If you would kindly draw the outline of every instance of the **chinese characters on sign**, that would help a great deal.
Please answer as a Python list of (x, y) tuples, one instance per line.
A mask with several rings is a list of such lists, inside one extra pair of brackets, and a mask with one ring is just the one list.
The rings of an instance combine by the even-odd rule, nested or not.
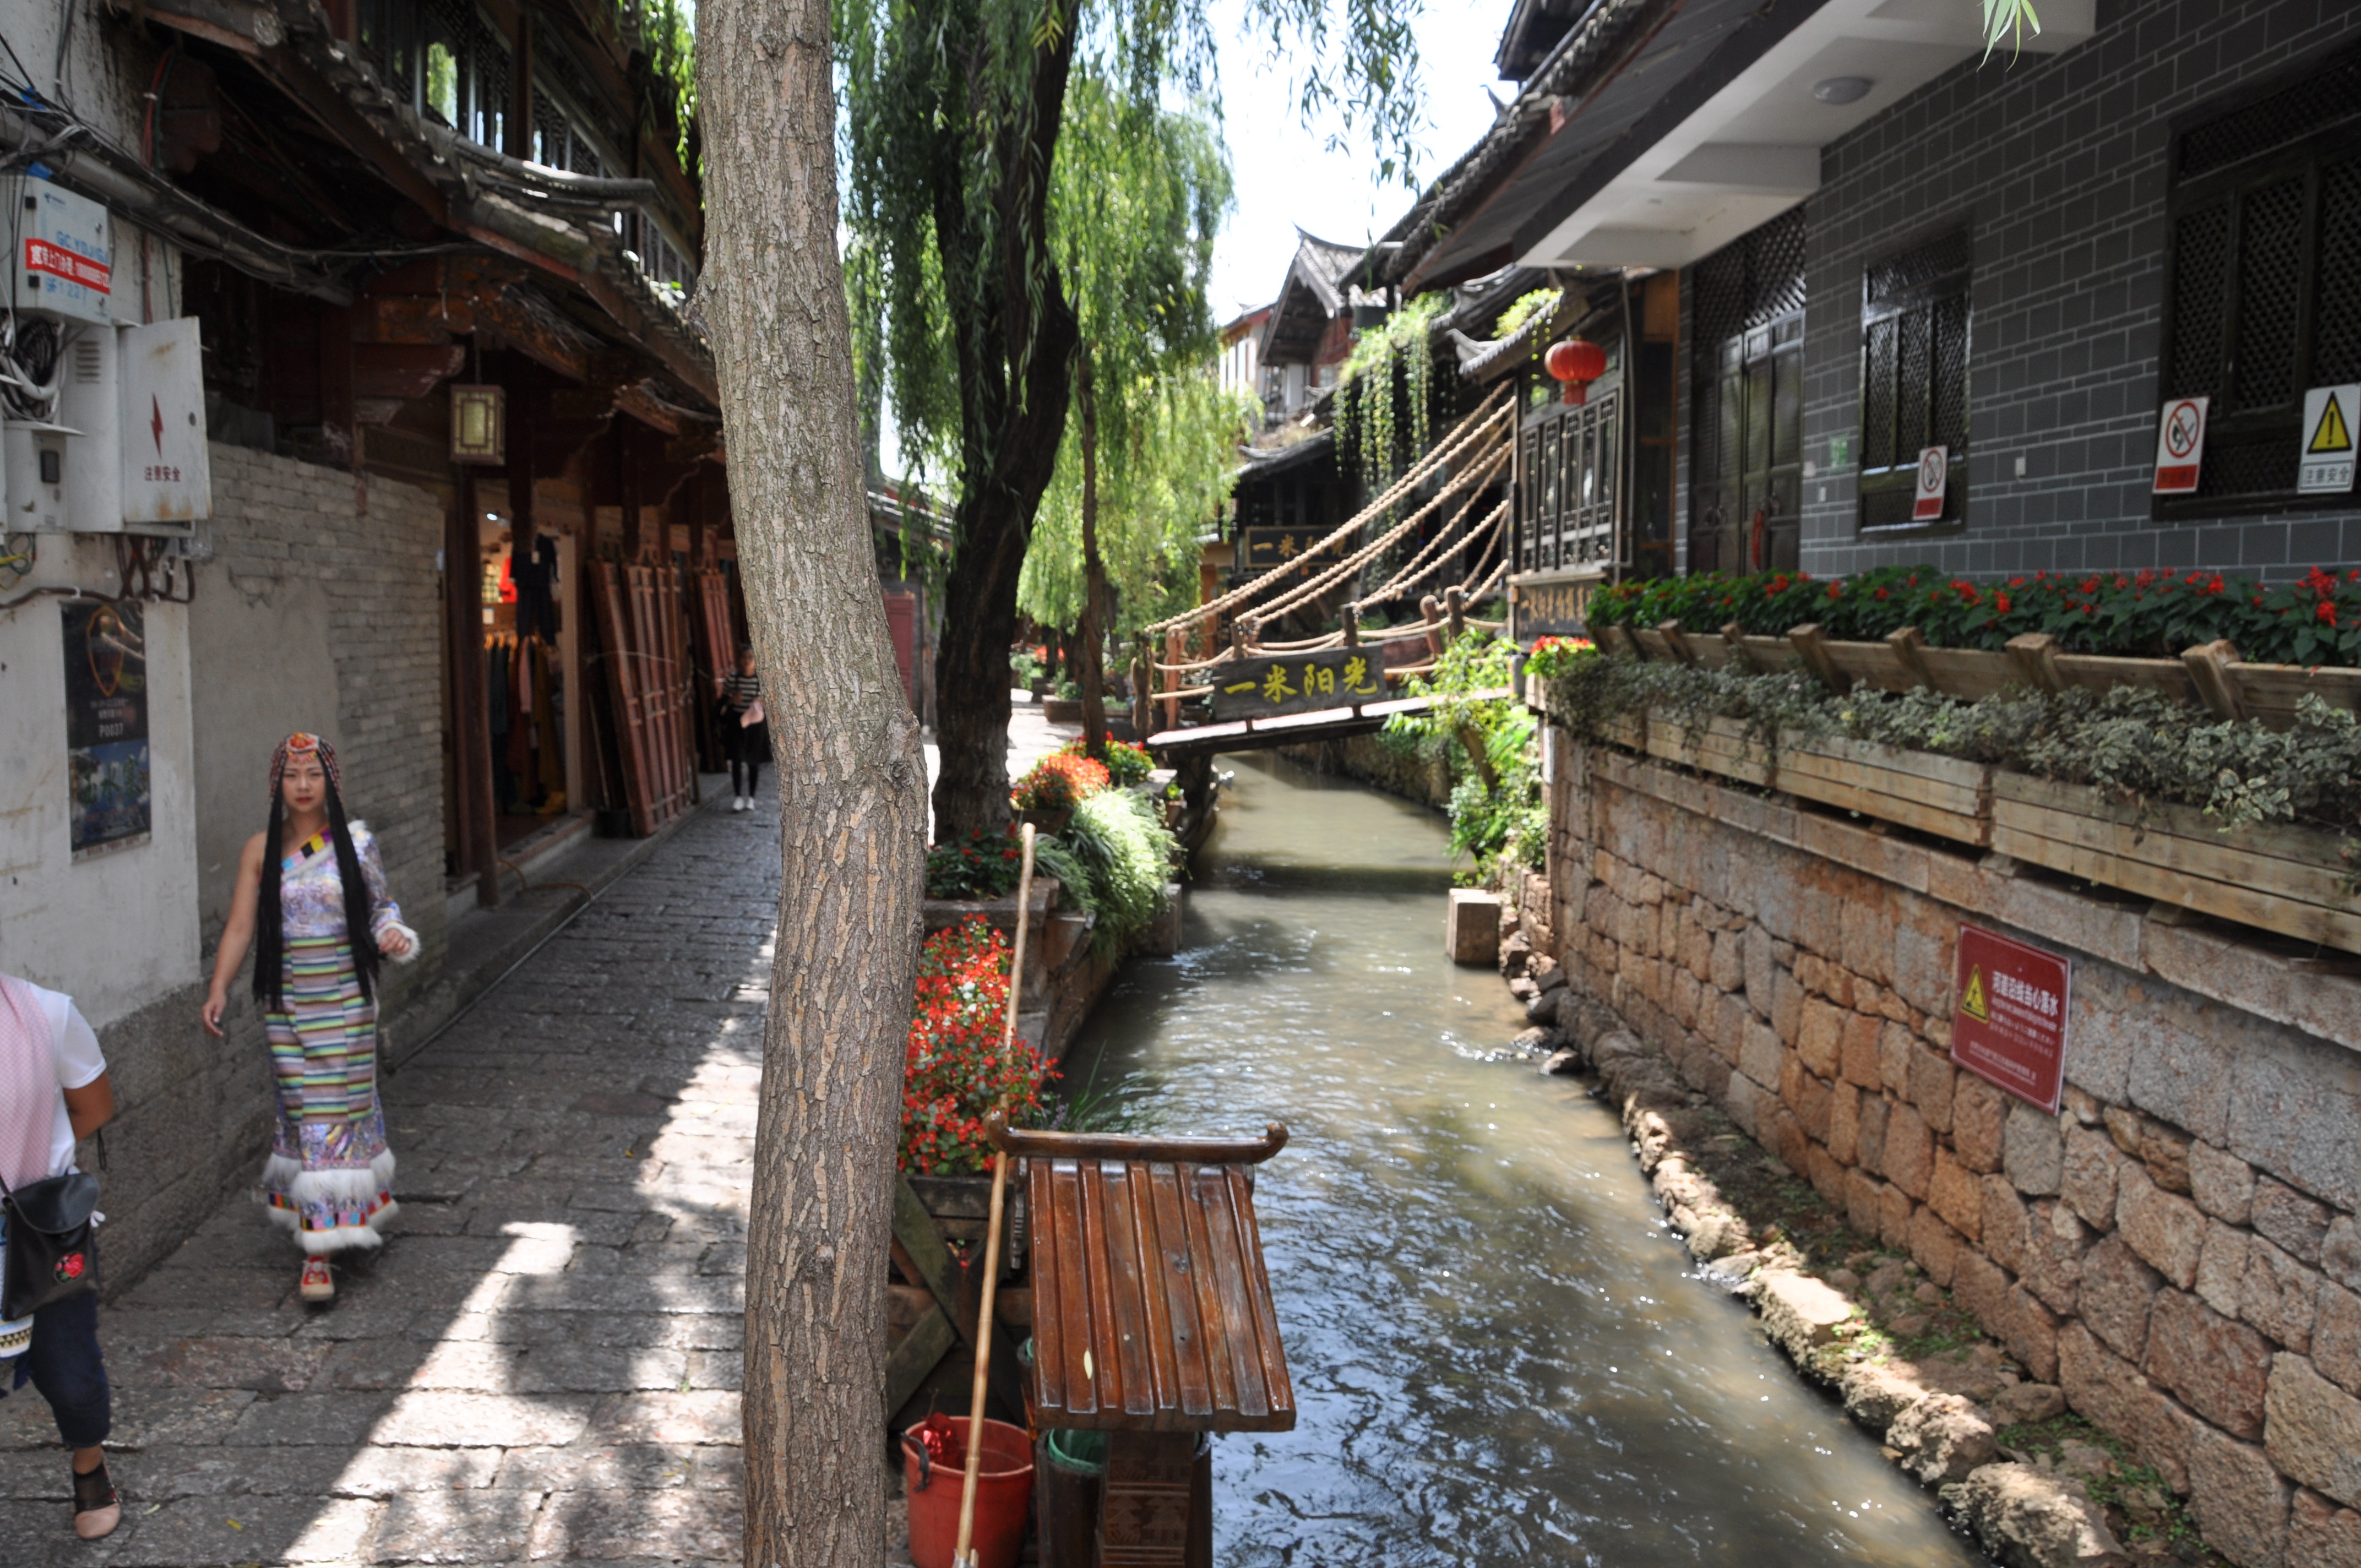
[(1584, 635), (1587, 603), (1601, 579), (1592, 576), (1579, 580), (1549, 582), (1512, 581), (1510, 591), (1512, 638), (1522, 645), (1542, 635)]
[(76, 856), (145, 839), (150, 830), (150, 777), (143, 611), (137, 600), (117, 604), (74, 601), (62, 606), (67, 711), (70, 847)]
[(1243, 565), (1249, 571), (1257, 571), (1294, 565), (1322, 540), (1323, 532), (1310, 528), (1254, 526), (1241, 531)]
[(1213, 666), (1213, 719), (1223, 722), (1345, 707), (1387, 696), (1382, 662), (1375, 649), (1335, 649), (1279, 658), (1253, 659)]
[(2046, 1112), (2056, 1113), (2060, 1102), (2070, 994), (2070, 961), (1972, 926), (1960, 927), (1956, 970), (1956, 997), (1951, 1051), (1955, 1063)]

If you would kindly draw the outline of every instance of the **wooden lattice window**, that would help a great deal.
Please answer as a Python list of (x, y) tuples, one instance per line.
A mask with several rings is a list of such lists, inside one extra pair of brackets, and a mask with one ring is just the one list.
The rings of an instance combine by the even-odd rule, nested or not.
[(2361, 49), (2356, 47), (2293, 80), (2281, 77), (2192, 114), (2175, 126), (2161, 397), (2210, 397), (2201, 486), (2193, 496), (2158, 499), (2159, 518), (2209, 517), (2311, 505), (2350, 505), (2351, 497), (2297, 495), (2302, 404), (2306, 389), (2361, 380)]
[[(1921, 245), (1865, 269), (1863, 287), (1861, 426), (1858, 485), (1860, 525), (1864, 529), (1956, 527), (1965, 521), (1967, 499), (1971, 240), (1963, 229)], [(1919, 455), (1924, 447), (1949, 447), (1949, 474), (1944, 510), (1937, 521), (1914, 522), (1912, 515)]]
[(1693, 285), (1693, 451), (1687, 567), (1692, 571), (1795, 570), (1800, 551), (1803, 378), (1806, 231), (1800, 206), (1763, 225), (1698, 265)]

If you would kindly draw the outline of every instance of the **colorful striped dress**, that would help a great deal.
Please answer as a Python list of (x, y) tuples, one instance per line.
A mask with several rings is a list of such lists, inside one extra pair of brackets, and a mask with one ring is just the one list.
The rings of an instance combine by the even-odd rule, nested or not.
[[(272, 1150), (262, 1179), (262, 1195), (273, 1220), (291, 1230), (307, 1255), (382, 1245), (379, 1228), (397, 1212), (390, 1190), (394, 1167), (376, 1090), (376, 1003), (362, 993), (346, 931), (343, 889), (334, 843), (324, 834), (304, 842), (282, 861), (280, 895), (284, 938), (283, 1011), (266, 1011), (265, 1022), (276, 1080), (278, 1113)], [(401, 917), (389, 894), (379, 850), (363, 823), (348, 825), (372, 900), (371, 942)]]

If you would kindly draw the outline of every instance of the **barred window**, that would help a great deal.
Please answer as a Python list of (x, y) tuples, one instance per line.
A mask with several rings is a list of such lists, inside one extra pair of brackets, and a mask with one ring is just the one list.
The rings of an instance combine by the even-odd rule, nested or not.
[[(1967, 397), (1971, 247), (1969, 234), (1960, 229), (1866, 269), (1863, 286), (1861, 425), (1858, 490), (1861, 528), (1955, 528), (1966, 519), (1969, 422)], [(1949, 447), (1949, 477), (1941, 519), (1915, 524), (1912, 516), (1919, 453), (1937, 445)]]
[(1797, 206), (1698, 264), (1693, 287), (1694, 447), (1687, 563), (1691, 571), (1795, 570), (1800, 552), (1803, 378), (1806, 235), (1804, 210)]
[(2280, 77), (2188, 115), (2174, 126), (2161, 396), (2209, 396), (2205, 456), (2196, 494), (2158, 499), (2155, 514), (2167, 519), (2350, 504), (2349, 497), (2297, 495), (2301, 410), (2309, 388), (2361, 380), (2361, 49), (2354, 47), (2294, 80)]

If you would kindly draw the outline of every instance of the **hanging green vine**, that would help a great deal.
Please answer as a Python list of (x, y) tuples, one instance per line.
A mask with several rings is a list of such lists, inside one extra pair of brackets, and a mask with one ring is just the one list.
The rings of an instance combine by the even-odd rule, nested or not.
[(1340, 455), (1357, 465), (1367, 485), (1380, 488), (1424, 451), (1430, 440), (1433, 372), (1429, 330), (1433, 319), (1450, 302), (1447, 295), (1438, 291), (1411, 300), (1379, 326), (1361, 333), (1339, 377), (1336, 419)]
[(1520, 297), (1504, 311), (1495, 324), (1491, 339), (1496, 342), (1507, 340), (1534, 315), (1554, 315), (1561, 302), (1562, 291), (1551, 287), (1530, 291)]

